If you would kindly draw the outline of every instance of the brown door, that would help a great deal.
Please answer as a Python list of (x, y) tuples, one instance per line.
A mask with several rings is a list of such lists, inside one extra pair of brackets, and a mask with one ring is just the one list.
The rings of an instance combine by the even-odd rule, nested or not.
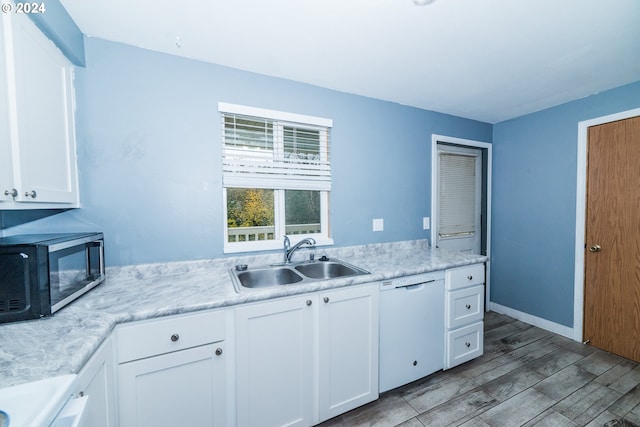
[(636, 361), (640, 361), (640, 116), (588, 128), (588, 145), (587, 198), (585, 264), (584, 338), (594, 346)]

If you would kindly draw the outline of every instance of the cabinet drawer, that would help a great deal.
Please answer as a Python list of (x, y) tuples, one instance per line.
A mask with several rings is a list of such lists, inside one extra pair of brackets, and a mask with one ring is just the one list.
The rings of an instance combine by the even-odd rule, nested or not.
[(483, 322), (479, 322), (474, 324), (448, 332), (446, 342), (446, 368), (448, 369), (475, 358), (483, 354)]
[(458, 289), (470, 286), (484, 283), (485, 279), (485, 275), (484, 264), (477, 264), (473, 265), (446, 270), (445, 278), (446, 286), (448, 290)]
[(477, 285), (472, 287), (446, 292), (446, 309), (447, 328), (452, 329), (479, 321), (483, 319), (484, 311), (484, 285)]
[(225, 322), (224, 310), (154, 319), (121, 326), (116, 330), (117, 336), (117, 345), (118, 363), (139, 359), (219, 341), (224, 340)]

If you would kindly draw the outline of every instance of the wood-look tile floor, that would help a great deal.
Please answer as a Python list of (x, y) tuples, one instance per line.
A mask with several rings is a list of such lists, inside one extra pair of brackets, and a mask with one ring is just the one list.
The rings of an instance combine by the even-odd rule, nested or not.
[(447, 371), (438, 372), (420, 380), (382, 394), (378, 400), (320, 424), (323, 427), (347, 426), (410, 427), (435, 426), (492, 426), (575, 426), (638, 427), (640, 423), (640, 367), (637, 363), (580, 343), (494, 312), (488, 312), (485, 318), (484, 356)]

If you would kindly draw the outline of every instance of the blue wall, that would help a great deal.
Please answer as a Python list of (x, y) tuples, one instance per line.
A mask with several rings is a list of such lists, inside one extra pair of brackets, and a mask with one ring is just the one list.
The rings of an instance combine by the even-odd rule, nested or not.
[(577, 158), (578, 122), (640, 107), (640, 82), (632, 84), (494, 125), (493, 138), (492, 246), (491, 301), (569, 327), (573, 326)]
[[(422, 216), (430, 216), (431, 137), (433, 133), (484, 141), (491, 141), (492, 126), (488, 124), (200, 62), (88, 37), (85, 42), (87, 67), (76, 72), (78, 162), (82, 208), (53, 215), (49, 212), (3, 212), (0, 222), (5, 234), (78, 230), (103, 230), (106, 236), (107, 265), (120, 265), (223, 257), (221, 167), (219, 101), (330, 118), (334, 121), (331, 146), (333, 184), (330, 203), (331, 234), (337, 246), (429, 238), (429, 230), (422, 230)], [(372, 218), (385, 218), (385, 231), (371, 232)]]
[(45, 13), (33, 13), (27, 14), (43, 33), (56, 44), (56, 45), (71, 62), (76, 65), (81, 66), (85, 66), (84, 41), (84, 36), (62, 5), (58, 0), (48, 0), (44, 1)]

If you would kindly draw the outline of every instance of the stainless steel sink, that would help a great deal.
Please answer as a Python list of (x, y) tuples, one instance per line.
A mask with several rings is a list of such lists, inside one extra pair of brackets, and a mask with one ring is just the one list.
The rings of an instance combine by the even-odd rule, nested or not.
[(271, 268), (265, 268), (243, 271), (237, 273), (237, 277), (241, 285), (246, 288), (261, 288), (273, 286), (285, 285), (299, 282), (303, 280), (303, 277), (293, 271), (292, 269), (284, 267), (275, 267)]
[(328, 279), (359, 274), (358, 270), (342, 263), (331, 261), (326, 262), (322, 262), (308, 263), (295, 266), (295, 269), (310, 278), (317, 279)]
[(369, 274), (369, 272), (337, 259), (331, 259), (327, 261), (312, 261), (297, 263), (250, 267), (246, 266), (239, 266), (230, 270), (231, 275), (235, 290), (239, 292), (255, 290), (290, 285), (295, 285), (357, 275)]

